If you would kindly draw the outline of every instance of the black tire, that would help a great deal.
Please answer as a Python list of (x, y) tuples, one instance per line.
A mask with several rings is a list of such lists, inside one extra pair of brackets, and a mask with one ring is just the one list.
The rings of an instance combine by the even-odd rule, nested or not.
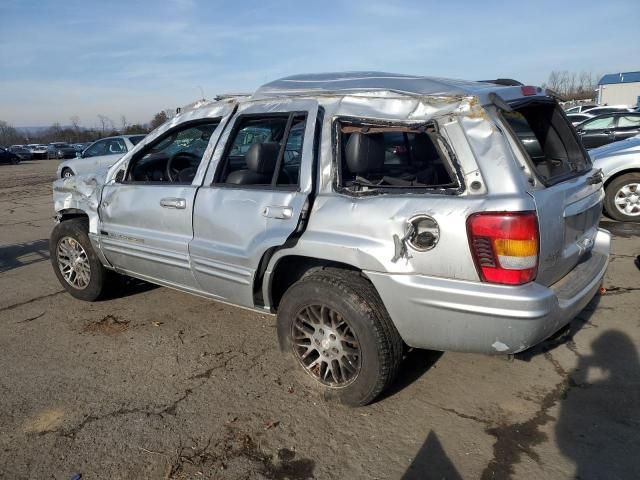
[(70, 168), (66, 167), (61, 171), (61, 178), (68, 178), (75, 175), (73, 171)]
[[(85, 218), (74, 218), (62, 222), (55, 226), (50, 238), (50, 257), (54, 271), (60, 282), (69, 293), (76, 298), (87, 301), (94, 301), (98, 299), (106, 292), (107, 280), (109, 272), (102, 264), (93, 249), (88, 234), (88, 220)], [(59, 244), (65, 239), (71, 239), (76, 241), (82, 248), (86, 254), (86, 258), (90, 267), (88, 284), (82, 288), (77, 288), (68, 281), (63, 274), (59, 265), (58, 258), (58, 250)]]
[[(386, 388), (392, 383), (402, 360), (403, 350), (403, 343), (373, 285), (358, 272), (333, 269), (314, 272), (304, 277), (285, 292), (278, 309), (278, 321), (277, 325), (280, 348), (286, 353), (290, 354), (294, 360), (323, 390), (323, 397), (328, 400), (337, 400), (341, 403), (351, 406), (361, 406), (370, 403)], [(359, 370), (355, 378), (344, 384), (328, 385), (324, 383), (317, 376), (320, 369), (314, 374), (305, 367), (296, 351), (293, 338), (294, 324), (299, 313), (303, 312), (307, 307), (318, 305), (326, 306), (341, 317), (349, 326), (357, 339), (360, 350)]]
[[(611, 217), (619, 221), (632, 222), (640, 222), (640, 215), (627, 215), (618, 209), (615, 203), (616, 194), (626, 185), (632, 184), (636, 184), (640, 185), (640, 173), (633, 172), (623, 175), (611, 181), (607, 186), (605, 190), (605, 196), (604, 205), (606, 213)], [(637, 188), (637, 194), (640, 195), (640, 188)], [(640, 209), (640, 204), (638, 204), (638, 208)]]

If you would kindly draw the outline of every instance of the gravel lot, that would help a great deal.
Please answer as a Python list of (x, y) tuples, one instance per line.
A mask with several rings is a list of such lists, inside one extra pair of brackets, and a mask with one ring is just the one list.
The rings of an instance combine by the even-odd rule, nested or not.
[(86, 479), (152, 478), (319, 479), (379, 478), (384, 479), (535, 478), (632, 479), (640, 473), (640, 292), (640, 272), (632, 260), (640, 253), (639, 226), (602, 222), (616, 233), (606, 284), (607, 292), (594, 300), (571, 325), (569, 332), (509, 361), (501, 357), (419, 351), (410, 352), (392, 392), (368, 408), (350, 409), (324, 402), (307, 382), (278, 352), (274, 319), (168, 289), (133, 281), (121, 287), (121, 297), (90, 304), (75, 300), (57, 283), (48, 258), (48, 239), (52, 226), (51, 182), (57, 163), (53, 161), (33, 161), (14, 166), (0, 164), (0, 479), (69, 479), (78, 472)]

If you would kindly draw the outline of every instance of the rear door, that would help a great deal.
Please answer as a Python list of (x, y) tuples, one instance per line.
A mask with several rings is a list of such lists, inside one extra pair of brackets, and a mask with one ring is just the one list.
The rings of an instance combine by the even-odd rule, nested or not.
[(240, 106), (236, 115), (219, 142), (203, 185), (198, 191), (195, 201), (193, 220), (194, 235), (189, 247), (193, 273), (201, 289), (221, 299), (249, 307), (254, 306), (253, 280), (263, 255), (270, 249), (284, 244), (297, 228), (313, 187), (314, 142), (318, 105), (315, 100), (272, 100), (267, 102), (254, 102)]
[(536, 281), (545, 285), (551, 285), (568, 273), (592, 248), (597, 231), (604, 196), (601, 183), (590, 182), (592, 171), (591, 163), (569, 123), (555, 102), (538, 100), (513, 104), (514, 112), (505, 112), (501, 115), (505, 121), (519, 151), (536, 173), (541, 183), (529, 192), (535, 200), (539, 224), (540, 240), (539, 264)]
[(615, 141), (623, 140), (631, 137), (636, 135), (640, 133), (640, 114), (629, 114), (627, 115), (621, 115), (617, 117), (617, 126), (614, 133)]

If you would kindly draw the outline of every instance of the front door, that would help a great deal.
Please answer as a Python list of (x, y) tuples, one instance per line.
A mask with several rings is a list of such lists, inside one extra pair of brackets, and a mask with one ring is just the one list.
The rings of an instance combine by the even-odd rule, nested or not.
[(104, 187), (100, 208), (101, 227), (99, 232), (101, 245), (106, 257), (113, 266), (134, 276), (159, 283), (193, 290), (197, 290), (197, 285), (191, 271), (187, 246), (193, 235), (192, 222), (193, 207), (197, 189), (200, 185), (214, 146), (232, 110), (227, 106), (205, 118), (199, 118), (183, 122), (161, 134), (133, 155), (127, 163), (124, 179), (120, 182), (111, 181)]
[(249, 307), (253, 307), (253, 281), (262, 257), (269, 249), (282, 245), (295, 232), (313, 186), (314, 139), (318, 109), (317, 101), (309, 100), (285, 100), (272, 102), (257, 102), (242, 106), (219, 142), (204, 183), (196, 195), (193, 222), (194, 237), (189, 248), (194, 275), (201, 289), (218, 298)]
[(587, 149), (595, 148), (612, 142), (614, 139), (613, 130), (615, 127), (615, 117), (611, 115), (593, 119), (583, 123), (578, 131), (582, 141), (583, 146)]

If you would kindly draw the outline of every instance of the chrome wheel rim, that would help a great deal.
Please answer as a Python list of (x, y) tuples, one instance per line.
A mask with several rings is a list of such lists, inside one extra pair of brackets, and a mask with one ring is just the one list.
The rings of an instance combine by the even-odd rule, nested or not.
[(57, 250), (57, 262), (61, 273), (66, 282), (73, 287), (80, 290), (84, 289), (89, 285), (91, 277), (91, 272), (89, 260), (86, 252), (77, 240), (71, 237), (64, 237), (58, 241)]
[(361, 348), (353, 330), (346, 320), (338, 313), (325, 305), (315, 304), (301, 308), (294, 321), (291, 332), (295, 355), (307, 373), (323, 384), (332, 387), (343, 387), (353, 382), (357, 377), (361, 368)]
[(66, 170), (63, 175), (63, 178), (69, 178), (73, 176), (74, 176), (72, 172), (70, 170)]
[(628, 216), (640, 216), (640, 183), (631, 183), (621, 187), (616, 193), (614, 200), (615, 205), (619, 212)]

